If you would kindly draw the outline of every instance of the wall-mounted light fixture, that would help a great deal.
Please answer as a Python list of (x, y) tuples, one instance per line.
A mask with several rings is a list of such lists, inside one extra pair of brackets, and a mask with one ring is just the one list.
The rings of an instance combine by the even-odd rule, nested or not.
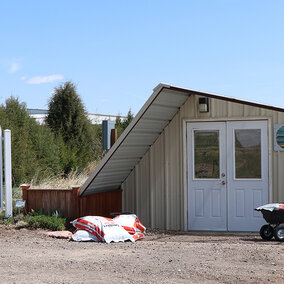
[(207, 97), (203, 97), (199, 98), (199, 112), (203, 113), (208, 112), (209, 112), (209, 98)]

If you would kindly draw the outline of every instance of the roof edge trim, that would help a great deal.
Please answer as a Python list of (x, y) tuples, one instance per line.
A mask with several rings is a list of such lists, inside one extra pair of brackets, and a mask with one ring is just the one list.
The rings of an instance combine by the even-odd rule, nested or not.
[(253, 106), (260, 107), (272, 110), (284, 112), (284, 107), (282, 107), (271, 105), (266, 104), (258, 102), (250, 101), (233, 97), (220, 95), (219, 94), (209, 93), (197, 90), (187, 89), (185, 88), (172, 85), (168, 85), (168, 88), (171, 90), (183, 92), (190, 94), (195, 95), (203, 96), (212, 98), (219, 99), (232, 102), (245, 104), (248, 105)]

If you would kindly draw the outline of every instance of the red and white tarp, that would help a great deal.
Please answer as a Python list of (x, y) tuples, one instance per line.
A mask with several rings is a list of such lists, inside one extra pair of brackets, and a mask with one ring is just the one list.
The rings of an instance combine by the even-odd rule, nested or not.
[(133, 235), (136, 233), (143, 233), (146, 231), (146, 227), (143, 225), (135, 214), (127, 214), (123, 215), (119, 215), (112, 219), (114, 221), (122, 226), (129, 234)]
[(135, 214), (131, 214), (127, 215), (119, 215), (113, 219), (108, 218), (99, 216), (87, 216), (80, 218), (76, 219), (70, 223), (77, 229), (73, 235), (71, 240), (78, 241), (87, 241), (104, 242), (108, 243), (113, 242), (119, 242), (130, 241), (135, 242), (136, 240), (144, 238), (145, 227), (139, 220)]

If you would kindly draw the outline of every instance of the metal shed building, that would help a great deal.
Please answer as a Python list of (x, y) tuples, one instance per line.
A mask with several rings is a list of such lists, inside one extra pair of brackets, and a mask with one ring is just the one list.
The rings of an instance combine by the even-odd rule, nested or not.
[(284, 201), (284, 177), (283, 172), (284, 158), (281, 143), (275, 149), (275, 127), (284, 123), (284, 109), (223, 96), (196, 91), (160, 83), (130, 124), (102, 160), (80, 190), (80, 194), (84, 195), (111, 190), (122, 189), (122, 210), (136, 213), (145, 225), (154, 228), (181, 230), (244, 231), (257, 231), (264, 222), (260, 214), (252, 209), (264, 203)]

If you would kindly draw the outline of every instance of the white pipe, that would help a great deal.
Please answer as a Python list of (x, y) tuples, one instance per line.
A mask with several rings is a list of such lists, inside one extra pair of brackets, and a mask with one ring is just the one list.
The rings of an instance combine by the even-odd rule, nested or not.
[(3, 210), (3, 172), (2, 155), (2, 129), (0, 125), (0, 211)]
[(11, 158), (11, 131), (9, 130), (4, 130), (4, 155), (5, 175), (5, 209), (6, 207), (5, 213), (5, 217), (8, 218), (13, 216), (12, 199), (12, 179)]

